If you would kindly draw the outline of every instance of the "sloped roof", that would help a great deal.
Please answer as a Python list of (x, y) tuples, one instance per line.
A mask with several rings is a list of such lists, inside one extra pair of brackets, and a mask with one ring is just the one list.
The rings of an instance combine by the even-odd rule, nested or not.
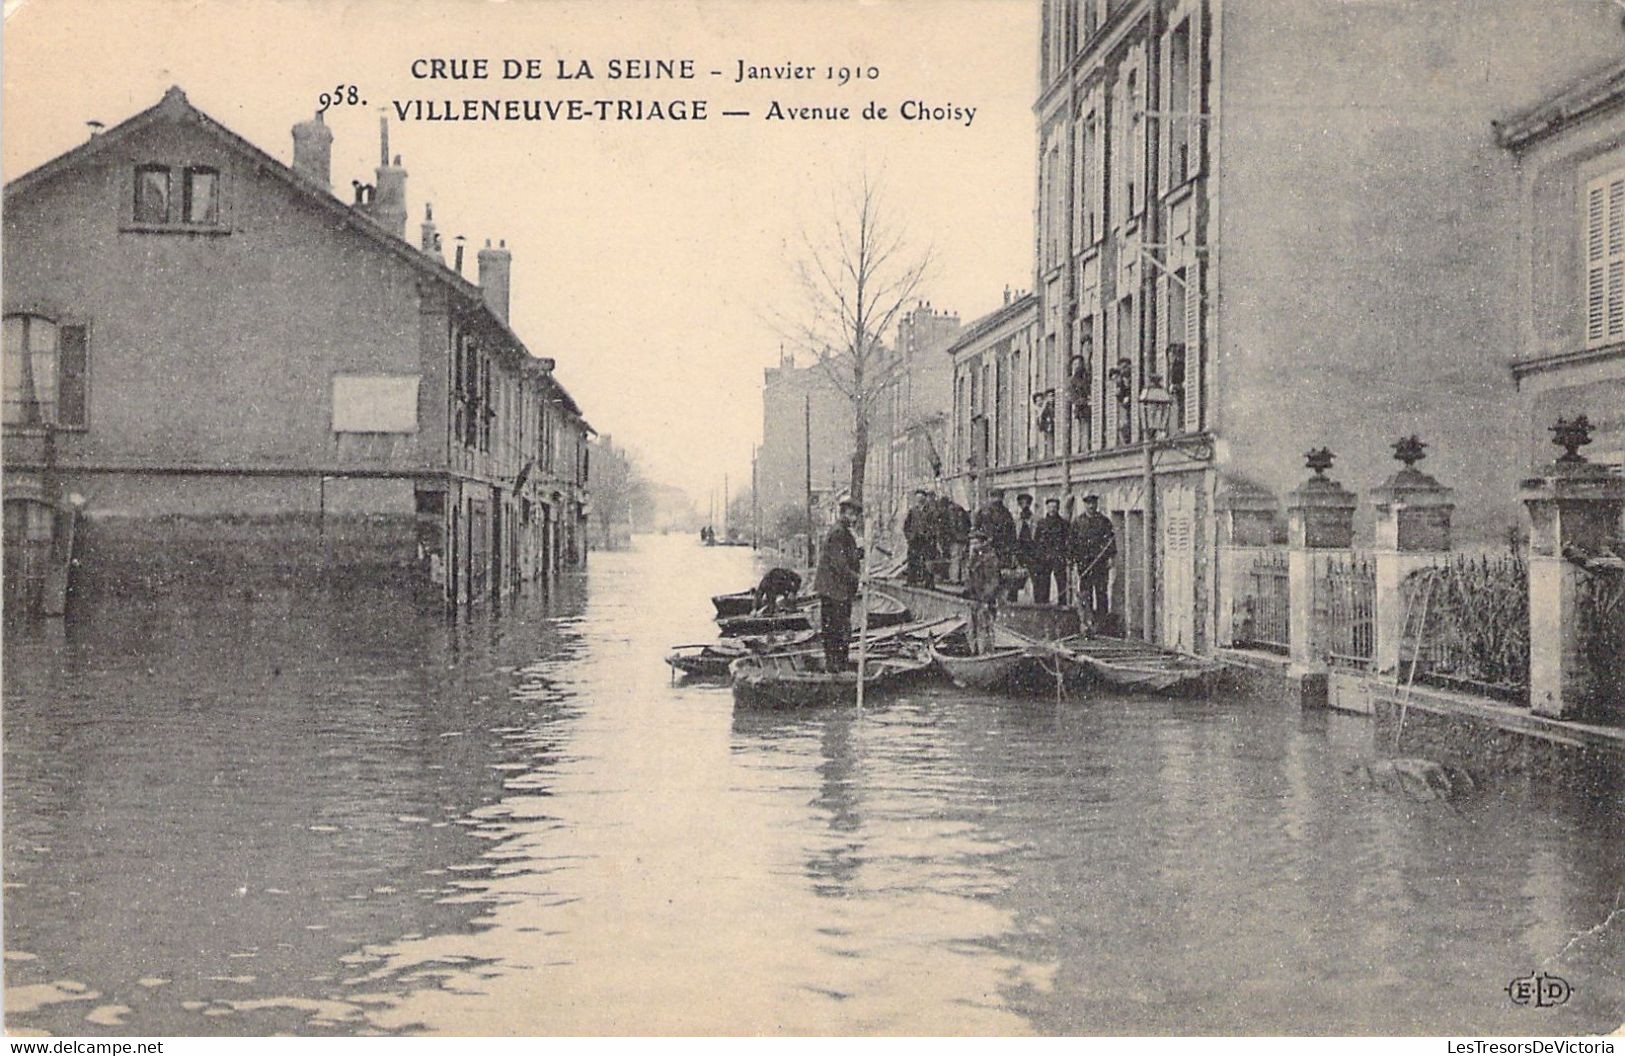
[(1625, 105), (1625, 63), (1615, 62), (1603, 67), (1574, 83), (1560, 93), (1527, 110), (1493, 123), (1499, 145), (1510, 150), (1519, 151), (1593, 115)]
[(378, 249), (401, 260), (426, 277), (440, 283), (462, 299), (465, 308), (482, 317), (482, 321), (508, 338), (557, 391), (563, 405), (591, 431), (573, 398), (505, 321), (496, 315), (485, 302), (482, 289), (436, 258), (430, 257), (386, 229), (368, 213), (345, 203), (324, 187), (264, 151), (192, 105), (180, 86), (171, 86), (158, 103), (68, 151), (19, 176), (5, 185), (4, 198), (8, 207), (12, 199), (60, 175), (78, 170), (117, 144), (159, 123), (189, 123), (210, 135), (254, 165), (261, 172), (280, 181), (303, 200), (340, 221), (345, 230), (352, 231)]

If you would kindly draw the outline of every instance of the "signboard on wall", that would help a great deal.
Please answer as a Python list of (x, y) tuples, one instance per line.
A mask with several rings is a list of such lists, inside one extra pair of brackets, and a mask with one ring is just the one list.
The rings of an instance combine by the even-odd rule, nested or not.
[(335, 433), (415, 433), (418, 428), (417, 414), (419, 375), (338, 374), (333, 377), (332, 428)]

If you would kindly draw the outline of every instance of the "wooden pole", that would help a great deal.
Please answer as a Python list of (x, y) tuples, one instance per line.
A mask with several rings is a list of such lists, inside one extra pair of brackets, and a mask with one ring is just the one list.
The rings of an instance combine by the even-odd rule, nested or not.
[(804, 395), (804, 433), (805, 489), (807, 546), (807, 559), (809, 568), (814, 567), (816, 562), (814, 548), (813, 501), (810, 430), (810, 393)]

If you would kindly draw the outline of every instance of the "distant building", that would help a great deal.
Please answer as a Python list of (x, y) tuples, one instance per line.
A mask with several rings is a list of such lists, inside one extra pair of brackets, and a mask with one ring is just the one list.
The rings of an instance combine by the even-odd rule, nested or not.
[(1517, 282), (1519, 325), (1512, 371), (1524, 400), (1520, 434), (1525, 462), (1532, 466), (1548, 462), (1561, 450), (1552, 446), (1550, 428), (1557, 419), (1585, 415), (1595, 428), (1592, 444), (1581, 452), (1594, 461), (1625, 467), (1625, 64), (1615, 63), (1498, 125), (1499, 143), (1513, 154), (1519, 178), (1521, 222), (1517, 229)]
[[(1053, 390), (1053, 453), (991, 471), (990, 481), (1064, 499), (1095, 491), (1120, 530), (1116, 600), (1130, 633), (1204, 649), (1216, 636), (1217, 511), (1235, 497), (1283, 496), (1306, 476), (1302, 452), (1327, 445), (1338, 455), (1333, 475), (1358, 492), (1389, 476), (1391, 442), (1414, 432), (1430, 442), (1428, 470), (1456, 490), (1458, 535), (1494, 539), (1519, 517), (1514, 488), (1525, 454), (1518, 397), (1504, 364), (1519, 353), (1518, 250), (1508, 235), (1523, 218), (1516, 167), (1496, 140), (1491, 121), (1542, 103), (1580, 72), (1617, 59), (1622, 34), (1615, 5), (1542, 0), (1432, 0), (1426, 3), (1354, 3), (1331, 0), (1041, 0), (1034, 273), (1036, 323), (1028, 400)], [(1157, 380), (1172, 397), (1173, 448), (1164, 444), (1154, 458), (1155, 532), (1146, 553), (1145, 429), (1139, 398)], [(983, 392), (990, 438), (1022, 434), (1034, 404)], [(1155, 567), (1150, 623), (1138, 588), (1146, 561)]]
[(900, 533), (912, 491), (919, 488), (936, 489), (943, 474), (947, 411), (951, 396), (952, 362), (943, 354), (961, 326), (957, 313), (935, 311), (928, 302), (921, 302), (900, 316), (895, 346), (879, 353), (873, 368), (882, 380), (872, 400), (865, 480), (866, 515), (883, 539)]
[(811, 452), (810, 479), (819, 507), (814, 520), (828, 515), (823, 508), (832, 493), (846, 488), (850, 478), (852, 451), (852, 404), (836, 380), (844, 369), (849, 378), (851, 370), (839, 356), (798, 367), (792, 354), (781, 353), (779, 367), (765, 369), (763, 393), (763, 440), (757, 455), (756, 485), (760, 493), (760, 514), (765, 535), (774, 535), (781, 521), (805, 509), (809, 472), (807, 450)]
[(189, 569), (361, 569), (396, 572), (451, 602), (501, 595), (583, 559), (589, 426), (547, 360), (534, 357), (508, 325), (510, 253), (489, 244), (478, 253), (479, 286), (442, 262), (439, 237), (426, 210), (419, 248), (405, 242), (407, 172), (388, 151), (386, 126), (375, 186), (356, 184), (353, 203), (330, 193), (331, 134), (318, 118), (296, 125), (291, 168), (193, 107), (176, 87), (156, 105), (6, 185), (4, 204), (4, 494), (7, 543), (42, 534), (41, 524), (71, 519), (80, 529), (79, 566), (91, 581)]

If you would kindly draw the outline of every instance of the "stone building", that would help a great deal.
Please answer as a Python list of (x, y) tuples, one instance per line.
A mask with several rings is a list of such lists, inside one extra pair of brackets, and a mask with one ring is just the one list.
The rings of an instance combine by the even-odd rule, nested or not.
[[(1333, 0), (1042, 0), (1034, 264), (1033, 392), (1055, 390), (1055, 453), (989, 475), (1011, 486), (1066, 497), (1093, 490), (1119, 527), (1118, 596), (1131, 632), (1205, 649), (1215, 638), (1217, 515), (1227, 503), (1269, 501), (1303, 478), (1302, 451), (1327, 445), (1338, 455), (1336, 475), (1357, 490), (1383, 480), (1393, 438), (1417, 432), (1432, 442), (1430, 470), (1457, 490), (1459, 536), (1496, 537), (1520, 516), (1513, 497), (1523, 452), (1517, 394), (1505, 366), (1518, 350), (1517, 249), (1505, 235), (1520, 225), (1519, 176), (1491, 123), (1543, 101), (1583, 72), (1617, 56), (1623, 34), (1613, 5), (1513, 0), (1356, 3)], [(1153, 390), (1172, 399), (1171, 430), (1147, 437), (1139, 397)], [(1148, 562), (1155, 571), (1152, 605), (1128, 594)]]
[(895, 345), (876, 356), (880, 382), (872, 399), (865, 481), (865, 504), (874, 530), (885, 540), (898, 535), (914, 489), (936, 489), (945, 470), (947, 410), (950, 406), (952, 361), (943, 354), (961, 327), (957, 313), (939, 311), (923, 300), (899, 318)]
[(374, 185), (355, 184), (354, 202), (331, 192), (331, 134), (318, 117), (295, 126), (291, 168), (195, 108), (175, 87), (155, 105), (6, 185), (4, 198), (5, 520), (7, 543), (37, 544), (70, 524), (79, 577), (87, 586), (114, 577), (123, 588), (169, 574), (350, 569), (405, 578), (431, 596), (462, 603), (505, 594), (583, 558), (588, 424), (547, 360), (532, 355), (508, 324), (510, 253), (501, 244), (478, 252), (479, 285), (446, 264), (427, 208), (419, 247), (405, 241), (407, 173), (384, 136)]
[(1053, 455), (1053, 410), (1046, 417), (1045, 389), (1037, 389), (1041, 400), (1033, 401), (1034, 388), (1032, 339), (1036, 320), (1036, 299), (1029, 293), (1006, 292), (1002, 307), (968, 324), (948, 347), (946, 358), (951, 367), (951, 427), (946, 444), (948, 467), (946, 486), (953, 499), (971, 511), (982, 505), (988, 484), (1012, 478), (1023, 468)]
[(1593, 461), (1625, 468), (1625, 64), (1615, 63), (1498, 124), (1498, 141), (1511, 154), (1517, 172), (1521, 221), (1515, 229), (1518, 323), (1512, 371), (1523, 398), (1519, 441), (1523, 460), (1532, 467), (1550, 461), (1555, 455), (1550, 428), (1557, 419), (1584, 415), (1594, 428), (1592, 443), (1582, 452)]

